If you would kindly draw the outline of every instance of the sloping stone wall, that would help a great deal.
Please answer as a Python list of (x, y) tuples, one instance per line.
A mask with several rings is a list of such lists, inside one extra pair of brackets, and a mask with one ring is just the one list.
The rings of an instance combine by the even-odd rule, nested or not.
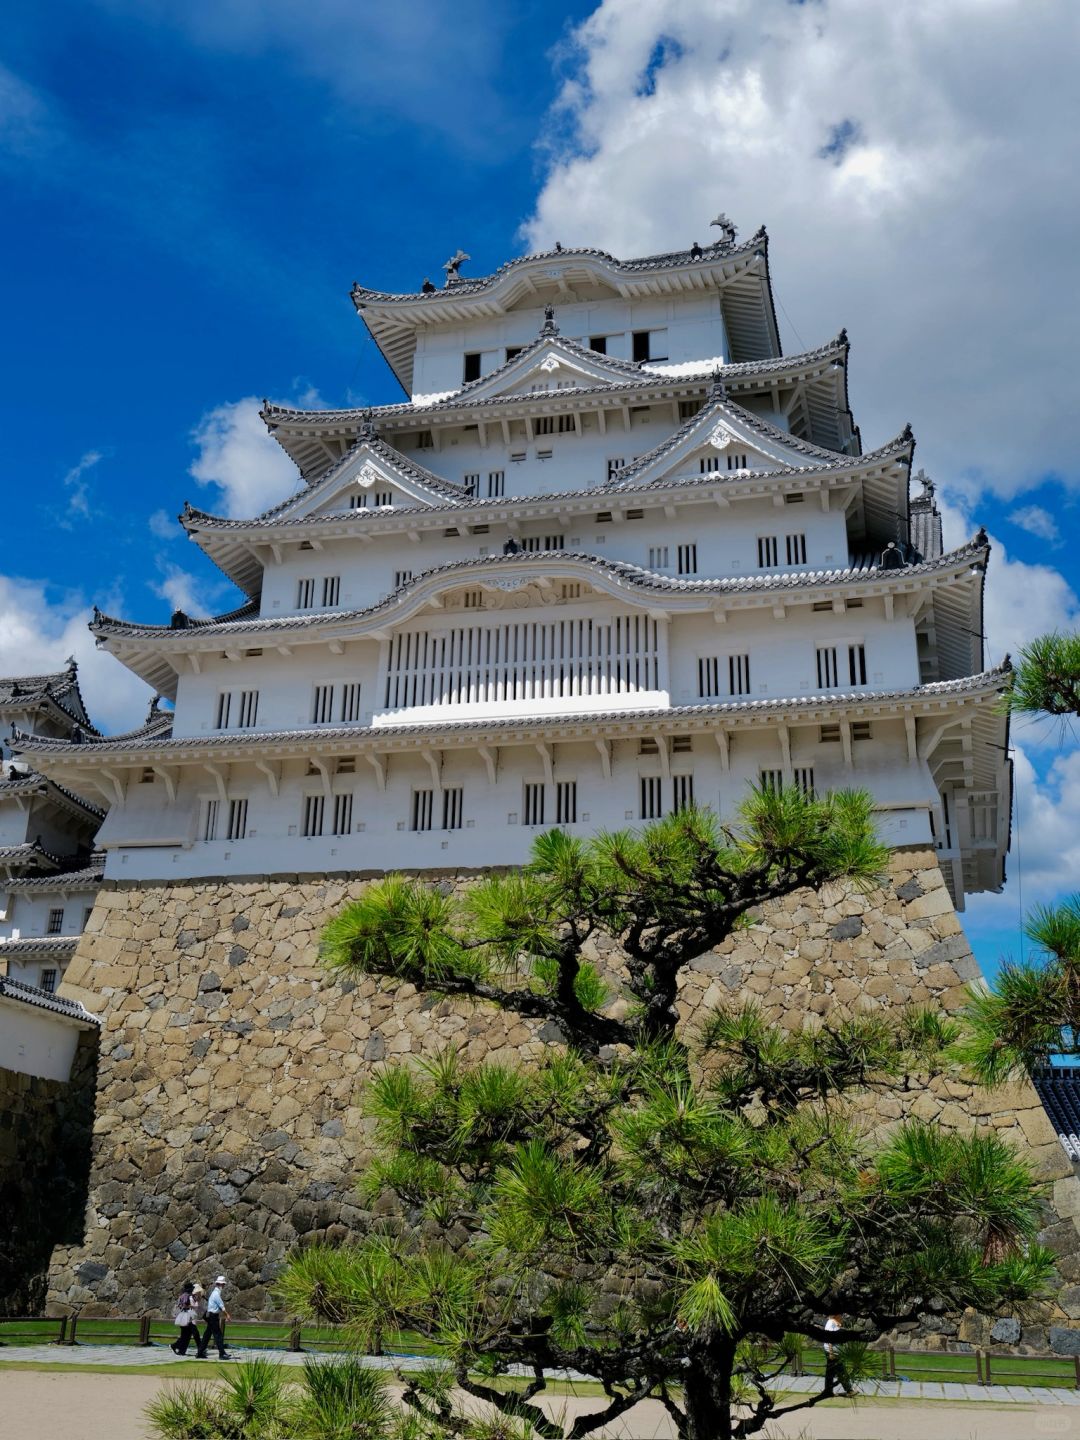
[[(164, 1310), (184, 1278), (227, 1272), (234, 1286), (234, 1315), (272, 1314), (271, 1284), (286, 1254), (301, 1236), (342, 1237), (363, 1218), (351, 1187), (369, 1140), (358, 1092), (381, 1060), (430, 1054), (452, 1043), (467, 1060), (536, 1058), (546, 1042), (537, 1023), (375, 981), (344, 987), (325, 979), (317, 958), (318, 935), (329, 914), (364, 888), (364, 877), (283, 877), (161, 886), (105, 885), (66, 977), (64, 989), (104, 1018), (86, 1242), (54, 1254), (49, 1307), (96, 1313)], [(977, 969), (931, 851), (896, 852), (884, 888), (865, 894), (840, 886), (818, 896), (804, 891), (770, 907), (764, 921), (702, 957), (687, 974), (681, 996), (686, 1014), (750, 994), (782, 1022), (799, 1023), (809, 1013), (912, 1002), (959, 1008)], [(994, 1126), (1021, 1144), (1054, 1190), (1045, 1239), (1056, 1250), (1067, 1285), (1080, 1283), (1080, 1187), (1033, 1090), (1027, 1083), (985, 1095), (944, 1077), (912, 1095), (910, 1112), (949, 1127)], [(1026, 1340), (1038, 1349), (1046, 1343), (1046, 1325), (1066, 1314), (1045, 1307), (1029, 1318)], [(874, 1102), (883, 1127), (905, 1114), (902, 1097), (890, 1095)], [(469, 877), (443, 876), (449, 886)]]
[(69, 1081), (63, 1082), (0, 1068), (0, 1315), (10, 1316), (38, 1314), (45, 1303), (50, 1261), (55, 1245), (77, 1242), (83, 1231), (83, 1207), (89, 1173), (97, 1044), (97, 1034), (87, 1030), (80, 1035)]

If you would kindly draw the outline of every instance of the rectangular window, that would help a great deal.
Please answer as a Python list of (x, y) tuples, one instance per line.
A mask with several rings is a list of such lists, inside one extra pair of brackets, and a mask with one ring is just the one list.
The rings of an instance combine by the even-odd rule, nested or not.
[(442, 827), (444, 831), (456, 830), (462, 828), (463, 818), (463, 787), (448, 787), (443, 789), (442, 820)]
[(505, 485), (505, 472), (501, 470), (488, 472), (487, 481), (487, 498), (499, 498), (504, 495)]
[(641, 820), (650, 820), (659, 818), (662, 813), (662, 776), (641, 776), (640, 781), (640, 800), (639, 811)]
[(806, 797), (813, 798), (815, 793), (814, 784), (814, 772), (812, 767), (795, 767), (793, 773), (794, 784)]
[(750, 670), (750, 655), (745, 653), (728, 656), (728, 669), (729, 691), (730, 695), (749, 695), (751, 691)]
[(231, 709), (231, 692), (220, 692), (218, 696), (215, 714), (215, 729), (225, 729), (229, 728)]
[(48, 910), (47, 935), (59, 935), (62, 931), (64, 912), (64, 908), (56, 908)]
[(555, 417), (551, 416), (538, 416), (534, 422), (534, 433), (537, 435), (549, 435), (555, 433)]
[(252, 728), (257, 724), (259, 697), (259, 690), (244, 690), (239, 693), (238, 724), (240, 728)]
[(654, 547), (650, 547), (648, 553), (648, 565), (650, 569), (660, 569), (667, 568), (669, 564), (669, 548), (666, 546), (658, 546)]
[(524, 787), (523, 809), (525, 826), (536, 827), (544, 826), (545, 820), (545, 785), (541, 782), (525, 782)]
[(556, 825), (572, 825), (577, 823), (577, 781), (562, 781), (556, 783), (555, 789), (556, 807)]
[(650, 360), (650, 337), (648, 331), (634, 331), (632, 335), (632, 357), (635, 362), (643, 362)]
[(565, 537), (561, 534), (551, 536), (540, 536), (524, 537), (520, 542), (522, 550), (528, 552), (558, 551), (564, 548)]
[(692, 774), (676, 774), (671, 777), (672, 783), (672, 813), (678, 813), (694, 807), (694, 783)]
[(359, 721), (361, 713), (360, 703), (361, 697), (361, 682), (349, 682), (342, 685), (342, 691), (340, 719), (342, 723), (355, 723)]
[(314, 687), (312, 714), (312, 724), (331, 724), (333, 719), (334, 697), (335, 688), (333, 684), (321, 684)]
[(685, 575), (696, 574), (698, 566), (697, 559), (697, 547), (696, 543), (678, 545), (678, 575)]
[(43, 968), (40, 973), (40, 979), (39, 988), (48, 993), (54, 993), (56, 988), (58, 973), (56, 968)]
[(693, 741), (692, 736), (686, 735), (677, 735), (672, 737), (671, 742), (671, 754), (691, 753), (693, 749)]
[(776, 536), (760, 536), (757, 541), (758, 559), (758, 567), (764, 569), (775, 568), (778, 564), (778, 541)]
[(368, 502), (368, 496), (366, 491), (349, 495), (349, 508), (354, 510), (367, 508)]
[(417, 789), (412, 792), (412, 797), (410, 827), (413, 831), (428, 831), (432, 829), (433, 807), (433, 789)]
[(328, 576), (323, 578), (322, 591), (322, 607), (334, 607), (339, 604), (340, 586), (340, 576)]
[(841, 736), (840, 724), (824, 724), (819, 727), (819, 743), (839, 743)]
[(463, 480), (463, 487), (467, 495), (474, 498), (478, 498), (480, 483), (480, 473), (473, 472), (464, 475)]
[(231, 841), (241, 840), (245, 837), (247, 828), (248, 802), (247, 798), (237, 798), (229, 801), (227, 838)]
[(849, 680), (852, 685), (860, 686), (866, 684), (867, 675), (865, 651), (864, 644), (855, 644), (848, 647)]
[(505, 351), (505, 357), (507, 364), (518, 356), (523, 348), (522, 346), (508, 346)]
[(839, 685), (838, 676), (837, 652), (836, 647), (819, 647), (816, 652), (817, 678), (817, 684), (820, 689), (835, 688)]
[(375, 508), (393, 507), (393, 490), (378, 490), (373, 492), (373, 504)]
[(203, 815), (202, 838), (205, 842), (215, 840), (218, 824), (219, 802), (217, 799), (210, 799), (205, 802)]
[(787, 534), (785, 538), (786, 546), (786, 564), (791, 565), (801, 565), (806, 563), (806, 539), (804, 533)]
[(747, 470), (748, 466), (746, 454), (729, 454), (727, 457), (727, 469), (731, 471)]
[(719, 456), (709, 455), (711, 456), (702, 456), (699, 460), (699, 472), (703, 474), (715, 472), (719, 471)]
[(698, 657), (698, 688), (699, 698), (706, 698), (715, 696), (719, 694), (719, 657), (715, 656)]
[(600, 354), (607, 354), (607, 341), (608, 337), (605, 335), (598, 335), (589, 337), (589, 348), (593, 351)]
[(580, 582), (562, 582), (560, 586), (560, 595), (563, 600), (572, 600), (580, 598), (582, 594), (582, 587)]
[(659, 361), (667, 359), (667, 329), (658, 329), (651, 331), (632, 331), (632, 357), (635, 362)]
[(297, 583), (297, 608), (302, 610), (314, 607), (315, 581), (313, 577), (299, 579)]
[(854, 721), (851, 727), (851, 737), (853, 741), (868, 740), (872, 738), (872, 729), (871, 722), (867, 721)]
[(659, 746), (657, 740), (652, 737), (642, 737), (639, 741), (639, 755), (655, 755), (659, 753)]
[(306, 795), (303, 800), (302, 821), (302, 835), (309, 838), (323, 835), (323, 830), (325, 803), (325, 796), (321, 793)]
[(783, 788), (783, 771), (779, 769), (761, 769), (760, 774), (760, 788), (767, 793), (776, 793)]
[(556, 432), (561, 434), (570, 433), (576, 433), (577, 429), (576, 418), (575, 414), (565, 414), (557, 417)]
[(484, 593), (482, 589), (470, 589), (463, 592), (463, 604), (464, 608), (476, 609), (483, 608), (484, 602)]
[(352, 828), (353, 794), (349, 792), (335, 795), (333, 799), (333, 835), (338, 836), (344, 836), (350, 834)]
[(611, 481), (621, 469), (625, 467), (626, 462), (625, 457), (612, 457), (607, 459), (606, 466), (607, 476), (607, 480)]
[(702, 407), (703, 402), (699, 400), (690, 399), (688, 400), (680, 400), (678, 408), (679, 412), (679, 419), (684, 421), (692, 418), (699, 412)]
[(468, 383), (479, 379), (481, 375), (481, 352), (465, 352), (463, 358), (463, 383)]
[(408, 583), (413, 577), (413, 572), (409, 569), (395, 570), (394, 588), (400, 588)]

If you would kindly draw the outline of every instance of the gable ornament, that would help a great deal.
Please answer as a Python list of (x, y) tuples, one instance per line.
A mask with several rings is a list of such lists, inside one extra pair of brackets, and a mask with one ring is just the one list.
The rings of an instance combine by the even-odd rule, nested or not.
[(713, 448), (719, 451), (723, 451), (729, 448), (736, 440), (734, 433), (723, 423), (719, 422), (713, 428), (708, 437), (708, 444)]
[(371, 465), (366, 462), (355, 477), (355, 483), (365, 488), (369, 488), (382, 479), (380, 473)]
[(539, 369), (547, 373), (552, 373), (560, 368), (560, 361), (554, 355), (550, 355), (541, 362)]

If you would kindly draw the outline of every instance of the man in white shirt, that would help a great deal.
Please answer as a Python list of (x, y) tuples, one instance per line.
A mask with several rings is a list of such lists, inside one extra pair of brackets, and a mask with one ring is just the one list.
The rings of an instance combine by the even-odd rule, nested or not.
[(226, 1309), (221, 1288), (228, 1283), (224, 1274), (216, 1278), (207, 1303), (206, 1312), (206, 1326), (197, 1353), (198, 1358), (207, 1359), (207, 1349), (212, 1338), (217, 1348), (219, 1359), (226, 1360), (232, 1358), (225, 1350), (222, 1323), (231, 1318)]

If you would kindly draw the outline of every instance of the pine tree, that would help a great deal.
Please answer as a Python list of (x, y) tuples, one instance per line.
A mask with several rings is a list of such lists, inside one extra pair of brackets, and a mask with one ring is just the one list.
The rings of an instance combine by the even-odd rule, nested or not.
[[(376, 975), (430, 994), (464, 997), (536, 1020), (561, 1038), (533, 1068), (464, 1063), (452, 1050), (422, 1064), (386, 1066), (366, 1092), (378, 1146), (359, 1183), (367, 1200), (396, 1196), (399, 1218), (338, 1249), (315, 1245), (296, 1254), (280, 1282), (282, 1303), (309, 1315), (351, 1323), (361, 1345), (377, 1349), (392, 1332), (415, 1331), (433, 1342), (446, 1367), (409, 1380), (404, 1398), (429, 1432), (455, 1434), (465, 1426), (450, 1387), (487, 1402), (527, 1433), (576, 1440), (653, 1396), (672, 1414), (681, 1440), (752, 1435), (777, 1416), (820, 1403), (874, 1370), (870, 1342), (926, 1307), (992, 1306), (1036, 1293), (1050, 1269), (1050, 1257), (1034, 1244), (1039, 1192), (1026, 1167), (993, 1132), (964, 1138), (909, 1121), (876, 1150), (858, 1121), (858, 1104), (873, 1089), (918, 1086), (918, 1077), (946, 1064), (957, 1028), (934, 1013), (838, 1016), (812, 1028), (782, 1030), (749, 1004), (682, 1018), (678, 982), (687, 965), (747, 923), (763, 902), (843, 880), (870, 886), (887, 859), (875, 837), (869, 796), (850, 792), (817, 799), (792, 790), (752, 792), (735, 827), (723, 829), (710, 813), (690, 809), (644, 828), (581, 842), (555, 830), (536, 839), (531, 865), (448, 895), (432, 884), (397, 876), (373, 885), (328, 924), (322, 945), (327, 966), (343, 980)], [(560, 1424), (537, 1404), (552, 1371), (572, 1370), (600, 1382), (606, 1398), (594, 1412)], [(778, 1378), (802, 1348), (834, 1343), (819, 1389), (783, 1400)], [(823, 1329), (830, 1314), (847, 1317), (836, 1334)]]

